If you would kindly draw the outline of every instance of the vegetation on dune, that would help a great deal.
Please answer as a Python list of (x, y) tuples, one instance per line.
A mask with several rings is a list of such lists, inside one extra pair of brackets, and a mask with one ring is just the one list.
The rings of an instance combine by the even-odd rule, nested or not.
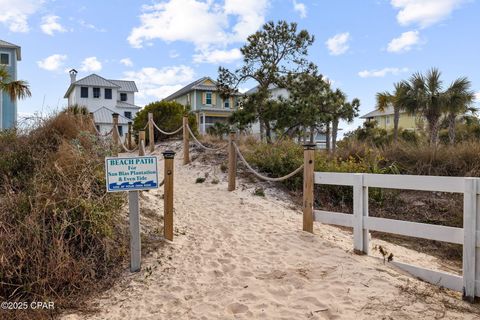
[[(0, 133), (0, 295), (1, 301), (55, 301), (55, 313), (69, 306), (77, 306), (85, 295), (100, 287), (120, 270), (127, 251), (124, 218), (119, 214), (126, 199), (120, 194), (105, 192), (104, 157), (110, 154), (110, 144), (91, 134), (91, 124), (86, 117), (65, 112), (44, 121), (28, 132), (9, 131)], [(5, 317), (32, 319), (32, 310), (12, 311)], [(47, 312), (35, 311), (35, 318), (51, 317)]]

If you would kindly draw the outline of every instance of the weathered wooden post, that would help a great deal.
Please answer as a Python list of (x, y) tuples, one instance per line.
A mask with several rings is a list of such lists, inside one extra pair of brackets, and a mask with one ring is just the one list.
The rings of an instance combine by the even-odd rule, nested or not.
[(146, 131), (143, 130), (139, 131), (139, 156), (144, 156), (145, 154), (145, 148), (144, 150), (145, 142), (145, 132)]
[(149, 144), (150, 152), (153, 153), (154, 151), (155, 145), (154, 136), (153, 117), (153, 113), (148, 113), (148, 121), (149, 127), (148, 125), (149, 131)]
[(304, 161), (303, 194), (303, 230), (308, 232), (313, 233), (313, 211), (314, 189), (314, 160), (315, 144), (304, 144)]
[(174, 181), (174, 161), (175, 151), (168, 150), (163, 152), (164, 160), (164, 220), (164, 237), (168, 240), (173, 241), (173, 235), (174, 231), (173, 224), (173, 203)]
[(188, 125), (188, 116), (184, 115), (183, 120), (183, 152), (184, 150), (183, 159), (183, 164), (185, 165), (189, 163), (190, 163), (189, 150), (189, 132), (187, 127)]
[(236, 187), (236, 182), (237, 160), (237, 156), (234, 144), (236, 139), (236, 132), (232, 131), (229, 135), (229, 145), (228, 176), (228, 191), (234, 191)]
[(113, 122), (113, 129), (112, 133), (114, 148), (114, 154), (117, 155), (118, 155), (119, 136), (118, 131), (118, 121), (119, 115), (118, 113), (114, 113), (112, 114)]
[(127, 136), (128, 142), (128, 149), (132, 150), (132, 124), (133, 124), (130, 120), (128, 123), (128, 132)]

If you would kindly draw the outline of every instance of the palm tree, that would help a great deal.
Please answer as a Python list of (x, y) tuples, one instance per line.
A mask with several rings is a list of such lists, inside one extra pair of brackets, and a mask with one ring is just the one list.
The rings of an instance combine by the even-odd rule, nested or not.
[(394, 84), (394, 92), (392, 93), (386, 91), (384, 92), (377, 93), (376, 97), (377, 103), (377, 109), (383, 112), (389, 106), (393, 106), (394, 116), (393, 140), (397, 142), (398, 136), (398, 131), (400, 115), (400, 112), (407, 110), (407, 99), (408, 85), (403, 82), (399, 82)]
[(448, 130), (450, 143), (453, 145), (455, 141), (456, 128), (455, 128), (457, 116), (465, 113), (468, 111), (476, 111), (476, 109), (469, 107), (475, 99), (475, 95), (471, 88), (471, 83), (466, 77), (462, 77), (455, 80), (445, 92), (446, 98), (445, 112), (447, 113), (447, 117), (449, 132)]
[(28, 82), (21, 80), (11, 81), (11, 77), (6, 68), (0, 65), (0, 92), (5, 91), (8, 95), (12, 101), (16, 101), (18, 99), (24, 99), (31, 96), (31, 92), (29, 88)]
[(442, 91), (443, 87), (443, 83), (440, 78), (441, 73), (437, 68), (433, 68), (424, 75), (418, 72), (412, 75), (408, 82), (404, 82), (407, 91), (406, 108), (410, 113), (414, 112), (423, 115), (427, 122), (431, 145), (436, 145), (438, 141), (438, 136), (440, 125), (440, 119), (444, 111), (446, 103), (446, 94)]
[(356, 98), (351, 101), (353, 102), (348, 102), (345, 93), (337, 88), (333, 94), (333, 110), (331, 111), (332, 121), (332, 140), (331, 149), (334, 154), (336, 147), (336, 142), (338, 133), (338, 129), (339, 119), (344, 120), (348, 122), (352, 122), (355, 117), (358, 116), (358, 112), (360, 104), (360, 100)]

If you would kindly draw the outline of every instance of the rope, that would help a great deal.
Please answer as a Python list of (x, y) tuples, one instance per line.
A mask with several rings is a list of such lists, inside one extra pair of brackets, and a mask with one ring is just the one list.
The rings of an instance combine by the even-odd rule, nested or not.
[(94, 128), (97, 135), (100, 136), (106, 137), (106, 136), (110, 135), (113, 131), (113, 126), (112, 129), (110, 131), (104, 134), (103, 134), (98, 130), (94, 121), (92, 119), (91, 123), (92, 121), (93, 128)]
[(144, 130), (146, 130), (147, 126), (148, 128), (149, 123), (147, 121), (147, 123), (143, 129)]
[(163, 134), (168, 135), (173, 135), (179, 132), (180, 132), (181, 129), (183, 129), (183, 126), (182, 126), (176, 130), (172, 132), (168, 132), (164, 131), (157, 126), (153, 120), (152, 119), (152, 123), (157, 130)]
[(135, 151), (136, 150), (138, 146), (132, 149), (131, 150), (126, 147), (122, 140), (120, 133), (118, 129), (118, 126), (113, 126), (117, 129), (116, 130), (119, 140), (121, 146), (125, 151), (130, 153)]
[(204, 145), (196, 138), (188, 124), (187, 123), (187, 128), (190, 134), (193, 138), (196, 143), (201, 147), (207, 150), (212, 151), (219, 151), (227, 147), (228, 145), (228, 143), (221, 147), (217, 148), (211, 148), (207, 147)]
[(250, 166), (241, 153), (238, 147), (234, 141), (233, 145), (236, 151), (236, 152), (242, 161), (246, 166), (253, 174), (259, 178), (267, 181), (276, 182), (282, 181), (287, 179), (295, 175), (300, 172), (303, 168), (304, 166), (303, 164), (295, 170), (292, 172), (282, 177), (274, 178), (269, 177), (261, 175), (261, 174), (256, 171)]

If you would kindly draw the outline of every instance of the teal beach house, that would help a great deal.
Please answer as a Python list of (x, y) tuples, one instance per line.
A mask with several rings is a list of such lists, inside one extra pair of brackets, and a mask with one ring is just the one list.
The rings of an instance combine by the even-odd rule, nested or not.
[[(17, 80), (17, 62), (21, 60), (21, 50), (20, 46), (1, 40), (0, 41), (0, 66), (6, 68), (10, 75), (12, 80)], [(0, 130), (12, 128), (16, 125), (17, 117), (17, 105), (16, 101), (12, 101), (6, 92), (0, 91)]]

